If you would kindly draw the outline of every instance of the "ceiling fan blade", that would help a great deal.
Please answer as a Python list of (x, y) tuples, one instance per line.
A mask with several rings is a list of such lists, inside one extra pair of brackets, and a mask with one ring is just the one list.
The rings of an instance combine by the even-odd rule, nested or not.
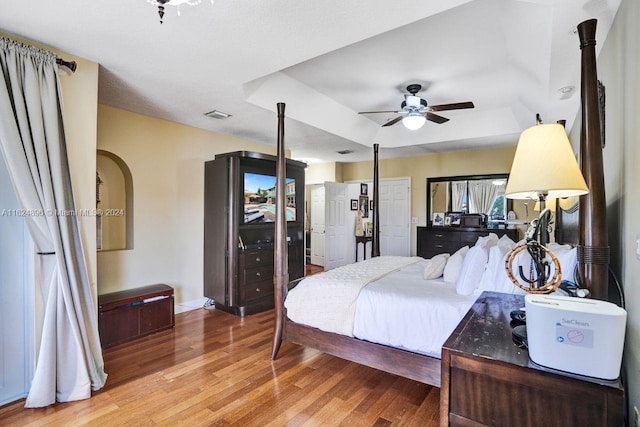
[(440, 124), (447, 122), (450, 119), (428, 112), (426, 112), (426, 119), (433, 122)]
[(401, 116), (396, 117), (396, 118), (389, 121), (382, 125), (382, 127), (385, 127), (393, 125), (398, 122), (402, 120), (404, 118)]
[(431, 111), (439, 111), (452, 110), (465, 109), (474, 108), (474, 106), (473, 102), (463, 102), (459, 103), (454, 103), (448, 104), (434, 105), (429, 107)]
[(404, 111), (392, 110), (388, 110), (386, 111), (372, 111), (362, 112), (358, 112), (358, 114), (368, 114), (385, 113), (394, 113), (399, 114), (397, 113), (401, 113)]

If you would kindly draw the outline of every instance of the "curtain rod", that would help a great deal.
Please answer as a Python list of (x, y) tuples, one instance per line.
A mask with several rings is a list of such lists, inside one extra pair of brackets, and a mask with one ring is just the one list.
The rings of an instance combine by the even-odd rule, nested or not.
[(75, 72), (77, 67), (77, 63), (74, 61), (67, 61), (61, 58), (56, 58), (56, 63), (59, 65), (65, 66), (73, 72)]

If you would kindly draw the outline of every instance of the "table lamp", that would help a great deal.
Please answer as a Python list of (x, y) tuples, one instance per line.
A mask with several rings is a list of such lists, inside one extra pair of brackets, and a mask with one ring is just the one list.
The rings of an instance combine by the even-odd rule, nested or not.
[[(534, 199), (539, 201), (540, 214), (537, 220), (532, 221), (526, 236), (526, 243), (515, 247), (507, 258), (507, 272), (516, 285), (531, 293), (548, 293), (556, 289), (561, 281), (561, 271), (555, 255), (544, 246), (549, 242), (548, 229), (551, 213), (544, 205), (547, 198), (563, 198), (583, 195), (589, 192), (564, 128), (561, 124), (539, 124), (524, 130), (520, 136), (504, 196), (513, 199)], [(511, 265), (516, 254), (526, 248), (532, 258), (536, 277), (526, 277), (520, 266), (520, 276), (529, 286), (524, 286), (515, 278)], [(551, 283), (547, 284), (550, 274), (550, 269), (547, 252), (556, 264), (554, 276)]]

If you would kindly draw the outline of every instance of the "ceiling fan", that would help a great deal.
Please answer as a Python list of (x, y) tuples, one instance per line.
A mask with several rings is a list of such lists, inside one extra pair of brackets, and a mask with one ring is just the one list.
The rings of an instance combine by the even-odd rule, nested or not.
[(406, 87), (408, 93), (404, 95), (405, 99), (401, 104), (401, 110), (374, 111), (360, 112), (358, 114), (396, 113), (401, 115), (383, 124), (382, 127), (391, 126), (402, 120), (403, 124), (410, 130), (417, 130), (428, 120), (440, 124), (447, 122), (449, 119), (433, 113), (441, 111), (474, 108), (473, 102), (467, 102), (444, 104), (429, 106), (426, 100), (416, 95), (423, 87), (419, 84), (411, 84)]

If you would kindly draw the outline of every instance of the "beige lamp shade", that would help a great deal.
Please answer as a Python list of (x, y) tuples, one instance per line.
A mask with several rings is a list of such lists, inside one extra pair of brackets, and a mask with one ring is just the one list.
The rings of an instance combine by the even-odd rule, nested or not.
[(559, 124), (540, 124), (524, 130), (519, 139), (511, 170), (506, 187), (505, 196), (512, 199), (537, 199), (541, 193), (550, 198), (557, 198), (584, 195), (589, 192), (583, 176), (573, 152), (564, 127)]

